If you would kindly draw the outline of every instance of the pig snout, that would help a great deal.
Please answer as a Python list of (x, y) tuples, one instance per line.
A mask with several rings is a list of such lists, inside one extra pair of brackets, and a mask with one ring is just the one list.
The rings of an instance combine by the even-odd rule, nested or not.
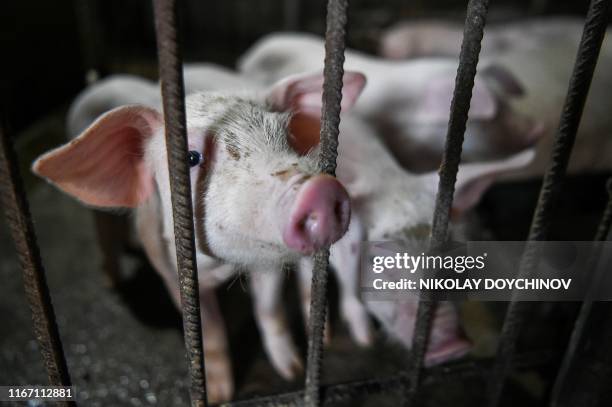
[(290, 248), (304, 254), (309, 254), (317, 250), (334, 243), (342, 237), (347, 230), (350, 218), (350, 200), (345, 188), (333, 177), (326, 175), (318, 175), (305, 182), (298, 192), (290, 212), (289, 220), (284, 229), (283, 238), (286, 245)]

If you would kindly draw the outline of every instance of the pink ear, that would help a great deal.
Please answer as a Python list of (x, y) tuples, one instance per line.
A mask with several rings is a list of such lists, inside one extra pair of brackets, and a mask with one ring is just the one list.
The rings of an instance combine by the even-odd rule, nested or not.
[[(274, 109), (281, 111), (292, 111), (293, 113), (290, 124), (291, 135), (288, 141), (298, 154), (304, 154), (319, 145), (320, 120), (321, 116), (323, 85), (323, 73), (316, 74), (300, 74), (288, 77), (272, 86), (268, 94), (267, 99)], [(343, 78), (341, 109), (345, 111), (351, 108), (357, 100), (366, 83), (365, 75), (357, 72), (345, 71)]]
[(498, 177), (513, 170), (516, 170), (526, 166), (532, 161), (535, 155), (535, 149), (529, 149), (502, 160), (477, 163), (462, 164), (459, 169), (453, 203), (453, 216), (459, 216), (476, 205), (480, 200), (486, 191)]
[[(426, 85), (422, 98), (414, 114), (415, 118), (421, 121), (448, 121), (450, 114), (450, 110), (453, 93), (455, 85), (455, 79), (450, 77), (444, 77), (435, 79)], [(469, 113), (469, 118), (484, 120), (491, 119), (495, 116), (498, 106), (495, 98), (491, 91), (482, 80), (476, 78), (473, 90)]]
[[(535, 149), (528, 149), (502, 160), (484, 162), (461, 164), (457, 176), (454, 197), (452, 207), (452, 214), (453, 218), (457, 218), (465, 212), (475, 206), (480, 200), (482, 196), (495, 180), (500, 176), (511, 171), (520, 169), (528, 165), (533, 159), (535, 155)], [(438, 172), (425, 174), (423, 177), (426, 188), (433, 192), (437, 191), (439, 179)]]
[(162, 124), (161, 114), (152, 108), (136, 105), (117, 108), (101, 116), (80, 135), (69, 143), (47, 153), (35, 161), (32, 168), (34, 173), (47, 179), (65, 192), (90, 205), (101, 207), (135, 207), (146, 200), (153, 191), (153, 180), (144, 162), (144, 143)]
[[(291, 110), (305, 112), (320, 117), (322, 104), (323, 82), (323, 73), (317, 73), (315, 74), (302, 74), (294, 75), (284, 79), (272, 86), (269, 92), (267, 100), (276, 109), (280, 111), (286, 111)], [(343, 78), (342, 99), (341, 106), (343, 111), (350, 109), (357, 100), (366, 83), (366, 79), (364, 75), (360, 73), (351, 71), (345, 71)]]
[(521, 83), (509, 70), (502, 66), (498, 65), (490, 65), (480, 70), (482, 74), (494, 80), (507, 95), (514, 97), (520, 97), (526, 94), (525, 88)]

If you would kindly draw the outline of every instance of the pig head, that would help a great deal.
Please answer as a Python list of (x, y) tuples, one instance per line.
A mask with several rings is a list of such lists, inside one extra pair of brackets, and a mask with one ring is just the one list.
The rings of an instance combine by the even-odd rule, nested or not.
[[(398, 161), (407, 169), (414, 172), (425, 172), (435, 170), (440, 163), (447, 135), (451, 104), (455, 87), (456, 63), (445, 63), (426, 74), (420, 83), (403, 83), (396, 86), (398, 94), (384, 101), (385, 107), (371, 117), (384, 140)], [(474, 162), (500, 159), (519, 152), (533, 145), (545, 135), (547, 129), (543, 123), (512, 108), (511, 101), (524, 97), (525, 91), (521, 83), (508, 71), (500, 66), (492, 64), (480, 68), (475, 79), (464, 139), (462, 158), (463, 162)], [(428, 69), (423, 62), (414, 63), (420, 65), (422, 69)]]
[[(188, 96), (186, 105), (189, 151), (184, 160), (190, 160), (194, 210), (199, 217), (195, 223), (200, 245), (207, 244), (216, 257), (236, 264), (247, 264), (253, 261), (248, 254), (257, 248), (258, 261), (269, 261), (297, 254), (308, 254), (339, 239), (347, 228), (350, 212), (348, 198), (342, 186), (330, 177), (319, 175), (315, 155), (308, 152), (314, 149), (318, 140), (301, 138), (299, 128), (320, 117), (320, 76), (287, 79), (274, 86), (265, 94), (247, 98), (212, 92)], [(34, 172), (84, 203), (96, 207), (121, 207), (136, 208), (154, 196), (153, 191), (157, 189), (161, 198), (163, 219), (169, 224), (171, 209), (162, 113), (153, 108), (141, 105), (119, 107), (103, 115), (71, 142), (40, 157), (33, 165)], [(360, 89), (364, 84), (363, 75), (347, 73), (347, 89)], [(173, 229), (165, 227), (165, 234)]]

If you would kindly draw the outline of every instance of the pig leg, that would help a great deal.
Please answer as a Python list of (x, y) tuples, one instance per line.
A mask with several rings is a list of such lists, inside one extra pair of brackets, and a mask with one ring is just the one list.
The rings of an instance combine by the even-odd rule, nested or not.
[[(347, 325), (352, 337), (359, 345), (366, 346), (372, 344), (372, 328), (368, 312), (359, 297), (359, 246), (361, 241), (365, 240), (365, 232), (362, 225), (357, 216), (353, 215), (348, 229), (344, 237), (331, 247), (330, 260), (338, 280), (340, 293), (340, 315)], [(312, 259), (305, 258), (300, 262), (299, 273), (301, 298), (305, 320), (309, 321), (309, 316), (311, 296), (310, 288), (312, 277)], [(329, 327), (326, 325), (326, 341), (329, 341)]]
[(330, 260), (334, 268), (339, 283), (340, 297), (340, 313), (343, 319), (348, 326), (353, 339), (360, 345), (367, 346), (371, 344), (373, 340), (371, 322), (365, 306), (359, 297), (359, 277), (360, 269), (359, 260), (360, 243), (365, 240), (365, 232), (358, 218), (353, 216), (347, 232), (343, 238), (332, 247)]
[(249, 280), (251, 292), (255, 307), (255, 316), (266, 352), (277, 372), (285, 379), (292, 380), (303, 370), (302, 362), (291, 336), (283, 310), (282, 300), (282, 283), (285, 275), (277, 270), (252, 270)]
[(126, 225), (125, 217), (118, 215), (97, 210), (93, 210), (97, 238), (102, 254), (102, 268), (107, 277), (107, 284), (112, 287), (118, 286), (121, 281), (121, 269), (120, 258), (127, 245), (127, 231), (128, 225)]
[[(228, 343), (222, 318), (213, 287), (200, 285), (199, 290), (201, 318), (204, 332), (203, 340), (208, 396), (211, 402), (229, 400), (233, 393), (233, 382), (231, 366), (227, 347)], [(158, 209), (158, 203), (156, 199), (141, 206), (136, 213), (136, 228), (138, 236), (149, 259), (153, 266), (163, 279), (174, 303), (180, 309), (181, 305), (178, 281), (178, 276), (168, 254), (168, 248), (162, 236), (159, 221), (159, 216), (156, 216)]]
[[(305, 257), (300, 260), (298, 267), (298, 279), (301, 307), (302, 309), (306, 332), (310, 333), (310, 310), (312, 293), (311, 292), (312, 274), (314, 263), (311, 257)], [(331, 331), (329, 319), (329, 309), (326, 313), (327, 317), (325, 322), (324, 335), (324, 344), (327, 345), (331, 342)]]
[(203, 348), (204, 352), (208, 398), (210, 402), (228, 401), (232, 396), (233, 392), (233, 381), (231, 363), (227, 346), (228, 344), (223, 318), (218, 304), (216, 294), (212, 288), (206, 288), (200, 287), (200, 305), (203, 330)]

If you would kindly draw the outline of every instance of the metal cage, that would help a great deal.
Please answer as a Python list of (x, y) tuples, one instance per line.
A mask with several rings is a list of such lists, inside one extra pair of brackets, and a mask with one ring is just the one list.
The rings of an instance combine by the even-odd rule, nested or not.
[[(318, 406), (334, 401), (350, 400), (360, 395), (397, 391), (403, 406), (415, 405), (423, 383), (453, 376), (488, 375), (487, 406), (494, 407), (499, 405), (507, 376), (512, 370), (545, 362), (546, 356), (516, 352), (517, 338), (530, 307), (528, 303), (511, 301), (506, 315), (496, 359), (464, 362), (451, 367), (423, 368), (426, 345), (436, 305), (435, 301), (421, 298), (410, 360), (406, 364), (407, 368), (391, 377), (323, 386), (320, 379), (324, 353), (322, 348), (326, 311), (327, 272), (329, 253), (327, 249), (316, 253), (312, 285), (311, 322), (309, 337), (305, 388), (301, 391), (223, 404), (229, 406), (276, 406), (297, 405)], [(187, 151), (182, 61), (178, 38), (177, 0), (153, 0), (170, 176), (185, 342), (189, 363), (191, 405), (208, 406), (207, 400), (196, 263), (195, 259), (193, 221), (188, 165), (183, 159)], [(3, 131), (0, 155), (0, 183), (5, 213), (17, 250), (25, 283), (25, 290), (32, 314), (34, 328), (51, 385), (69, 386), (71, 382), (66, 362), (24, 189), (21, 183), (16, 154), (8, 136)], [(552, 209), (558, 199), (605, 31), (610, 0), (591, 0), (553, 148), (527, 241), (546, 240)], [(459, 63), (440, 175), (429, 250), (438, 251), (446, 241), (450, 211), (484, 28), (490, 0), (469, 0)], [(321, 133), (320, 172), (335, 175), (348, 0), (329, 0), (327, 10), (326, 48)], [(557, 406), (586, 319), (593, 303), (584, 301), (549, 399), (550, 405)], [(612, 221), (612, 199), (610, 198), (595, 240), (606, 240)], [(534, 253), (528, 243), (521, 264), (520, 275), (529, 275)], [(74, 406), (76, 402), (62, 402)]]

